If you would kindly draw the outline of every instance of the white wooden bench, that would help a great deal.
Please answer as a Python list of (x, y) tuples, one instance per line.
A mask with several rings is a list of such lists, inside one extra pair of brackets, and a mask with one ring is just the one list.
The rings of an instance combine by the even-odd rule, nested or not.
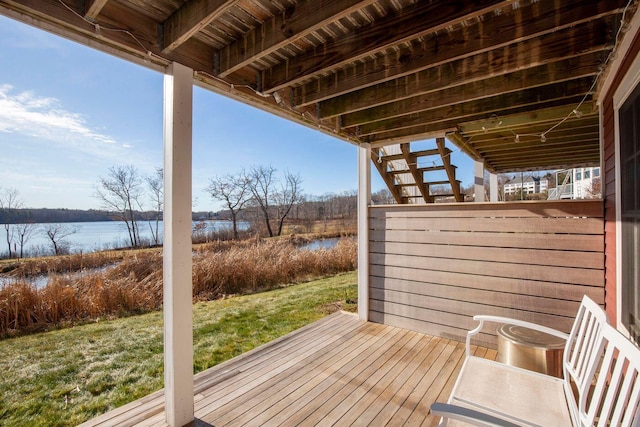
[[(441, 425), (470, 424), (484, 426), (622, 426), (640, 427), (640, 350), (608, 323), (606, 315), (598, 305), (585, 296), (580, 307), (569, 335), (556, 330), (527, 322), (495, 316), (474, 316), (480, 325), (467, 334), (466, 358), (449, 399), (448, 403), (435, 403), (430, 407), (433, 414), (442, 417)], [(471, 338), (483, 328), (485, 322), (508, 323), (530, 328), (567, 339), (563, 359), (564, 378), (559, 378), (472, 356), (470, 350)]]

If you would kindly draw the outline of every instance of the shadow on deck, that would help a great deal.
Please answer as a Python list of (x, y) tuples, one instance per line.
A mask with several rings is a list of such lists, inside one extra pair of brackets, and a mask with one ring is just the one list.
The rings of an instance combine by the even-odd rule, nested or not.
[[(276, 340), (196, 375), (194, 386), (196, 426), (259, 425), (372, 425), (436, 425), (438, 420), (429, 414), (429, 407), (435, 400), (446, 401), (464, 358), (464, 344), (395, 327), (361, 321), (353, 314), (338, 312)], [(82, 426), (165, 426), (163, 389), (89, 421)], [(476, 355), (495, 359), (496, 351), (473, 347)]]

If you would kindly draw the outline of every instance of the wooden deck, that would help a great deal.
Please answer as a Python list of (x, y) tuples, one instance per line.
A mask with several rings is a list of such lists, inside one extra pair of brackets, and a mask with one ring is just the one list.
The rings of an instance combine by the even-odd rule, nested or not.
[[(436, 425), (438, 420), (429, 414), (429, 405), (436, 400), (446, 401), (464, 358), (464, 344), (395, 327), (360, 321), (355, 315), (339, 312), (201, 373), (195, 375), (195, 426), (278, 425), (365, 425), (369, 426)], [(164, 426), (163, 390), (86, 422), (83, 426)], [(487, 358), (496, 358), (496, 351), (478, 347), (473, 351)]]

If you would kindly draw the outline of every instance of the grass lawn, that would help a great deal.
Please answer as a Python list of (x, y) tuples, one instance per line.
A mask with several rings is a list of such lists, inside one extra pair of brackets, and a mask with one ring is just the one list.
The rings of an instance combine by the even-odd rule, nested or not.
[[(163, 387), (163, 360), (162, 313), (156, 312), (144, 315), (96, 323), (0, 341), (0, 423), (4, 426), (67, 426), (74, 425), (159, 389)], [(197, 304), (193, 307), (194, 321), (194, 373), (199, 372), (321, 318), (336, 309), (355, 310), (355, 305), (349, 302), (357, 296), (356, 273), (352, 272), (262, 293)]]

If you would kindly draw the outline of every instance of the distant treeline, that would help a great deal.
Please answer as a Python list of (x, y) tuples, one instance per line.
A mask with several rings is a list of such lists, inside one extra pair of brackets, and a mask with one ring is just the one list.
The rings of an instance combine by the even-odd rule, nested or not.
[[(115, 221), (119, 220), (114, 213), (102, 210), (57, 209), (45, 208), (30, 209), (24, 208), (7, 211), (0, 210), (0, 224), (38, 223), (55, 223), (88, 222)], [(193, 212), (193, 221), (207, 219), (218, 219), (218, 214), (211, 212)], [(137, 220), (146, 220), (150, 218), (155, 218), (156, 212), (142, 212), (136, 211), (134, 213)]]

